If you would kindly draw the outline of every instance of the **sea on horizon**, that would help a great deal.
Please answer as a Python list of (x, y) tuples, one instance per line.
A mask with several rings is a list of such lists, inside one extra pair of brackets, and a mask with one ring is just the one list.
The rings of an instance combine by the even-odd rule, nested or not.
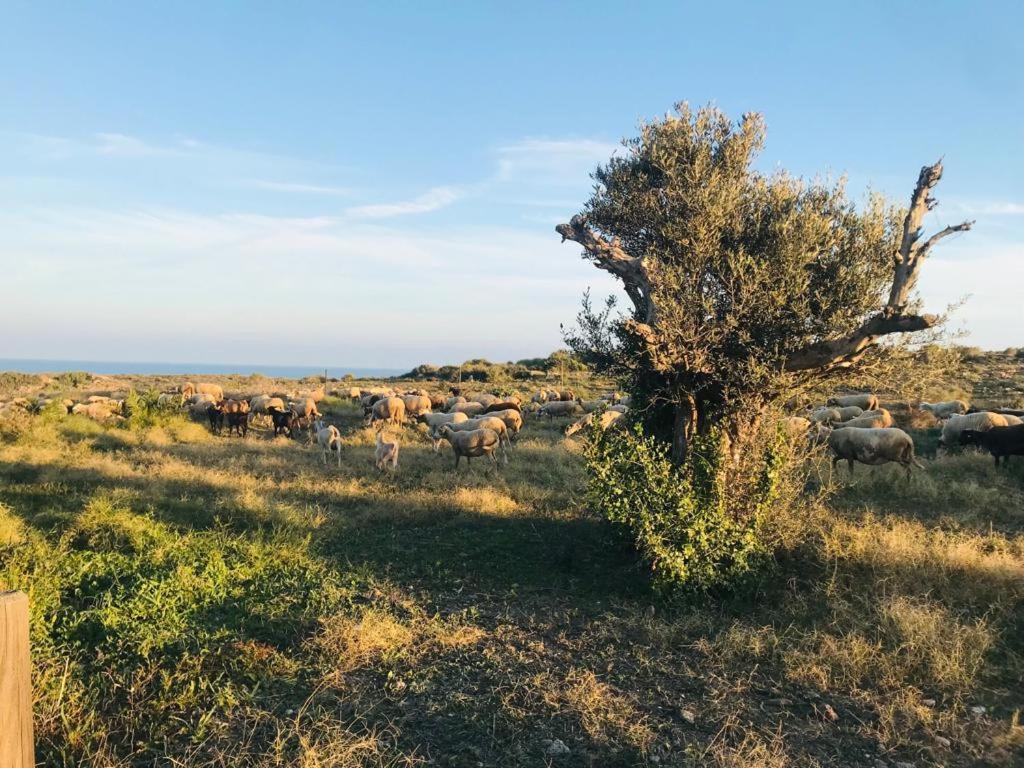
[[(223, 364), (156, 362), (131, 362), (75, 360), (9, 359), (0, 358), (0, 370), (24, 373), (59, 373), (71, 371), (83, 371), (94, 374), (111, 375), (240, 375), (261, 374), (269, 377), (284, 378), (299, 378), (323, 374), (326, 367), (249, 364)], [(404, 373), (404, 369), (362, 367), (326, 366), (328, 376), (339, 378), (349, 374), (357, 378), (378, 378), (394, 376)]]

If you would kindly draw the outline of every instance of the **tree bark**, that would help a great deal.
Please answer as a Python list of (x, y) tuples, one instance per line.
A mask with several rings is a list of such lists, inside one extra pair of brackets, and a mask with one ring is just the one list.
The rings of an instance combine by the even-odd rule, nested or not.
[(696, 403), (692, 395), (686, 393), (679, 395), (674, 407), (674, 413), (671, 457), (673, 462), (678, 466), (684, 463), (688, 455), (690, 440), (696, 431), (698, 422), (698, 412)]

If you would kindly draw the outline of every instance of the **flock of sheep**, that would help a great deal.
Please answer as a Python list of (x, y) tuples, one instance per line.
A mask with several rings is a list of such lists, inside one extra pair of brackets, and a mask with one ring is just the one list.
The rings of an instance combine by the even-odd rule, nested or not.
[[(566, 429), (567, 436), (574, 434), (597, 418), (602, 429), (612, 428), (628, 410), (628, 398), (612, 392), (594, 400), (579, 400), (572, 390), (541, 390), (526, 405), (516, 393), (502, 396), (490, 392), (453, 390), (447, 395), (417, 389), (400, 392), (382, 387), (367, 389), (354, 388), (331, 393), (359, 403), (363, 409), (364, 425), (376, 429), (375, 463), (378, 469), (398, 468), (399, 440), (386, 435), (387, 428), (400, 428), (411, 422), (425, 425), (435, 452), (440, 453), (445, 441), (452, 447), (456, 470), (464, 456), (470, 464), (472, 458), (485, 457), (495, 466), (500, 460), (507, 464), (513, 441), (523, 428), (524, 414), (535, 414), (538, 419), (583, 415)], [(158, 404), (186, 407), (194, 418), (208, 420), (211, 430), (218, 435), (227, 424), (229, 432), (244, 437), (252, 420), (263, 417), (273, 426), (274, 435), (294, 435), (305, 429), (318, 446), (325, 465), (332, 452), (341, 463), (342, 435), (336, 426), (325, 422), (316, 404), (326, 395), (322, 387), (314, 392), (287, 399), (284, 395), (225, 396), (223, 388), (216, 384), (187, 382), (174, 391), (160, 394)]]
[[(904, 467), (909, 475), (912, 466), (923, 466), (916, 458), (913, 440), (907, 432), (896, 427), (891, 413), (880, 405), (876, 395), (863, 393), (829, 398), (824, 406), (810, 408), (806, 416), (791, 416), (786, 419), (785, 428), (792, 436), (807, 435), (816, 442), (825, 443), (832, 452), (832, 465), (846, 459), (851, 474), (856, 462), (871, 465), (898, 463)], [(1021, 419), (1022, 412), (1011, 409), (991, 411), (977, 411), (961, 400), (933, 403), (921, 402), (920, 410), (931, 412), (942, 424), (939, 445), (945, 448), (961, 445), (974, 445), (989, 451), (995, 459), (996, 466), (1011, 455), (1024, 455), (1024, 423)]]
[[(421, 389), (399, 391), (383, 387), (353, 388), (330, 393), (361, 404), (366, 426), (377, 428), (375, 462), (378, 469), (398, 468), (399, 440), (386, 432), (412, 422), (424, 425), (437, 454), (445, 443), (451, 446), (457, 469), (462, 458), (486, 457), (494, 466), (501, 460), (508, 464), (511, 447), (528, 415), (538, 418), (577, 417), (564, 431), (570, 437), (596, 421), (601, 431), (624, 426), (630, 398), (611, 391), (594, 400), (579, 399), (572, 390), (540, 389), (527, 403), (518, 395), (452, 389), (448, 395)], [(158, 396), (159, 405), (185, 408), (194, 418), (208, 421), (211, 430), (219, 435), (227, 425), (229, 433), (245, 437), (252, 422), (260, 419), (278, 435), (297, 435), (304, 431), (320, 447), (324, 464), (333, 453), (341, 463), (342, 437), (337, 426), (326, 423), (316, 404), (327, 394), (322, 386), (313, 392), (289, 396), (283, 393), (226, 396), (222, 385), (188, 382)], [(894, 419), (872, 393), (831, 396), (823, 407), (808, 406), (802, 415), (788, 416), (783, 428), (794, 438), (806, 437), (831, 449), (833, 465), (845, 459), (852, 474), (855, 462), (870, 465), (898, 463), (909, 473), (914, 465), (920, 467), (911, 435), (894, 425)], [(1024, 455), (1024, 411), (1011, 409), (975, 410), (962, 400), (919, 404), (941, 422), (940, 448), (972, 444), (990, 452), (997, 465), (1012, 455)], [(93, 394), (80, 401), (60, 400), (68, 412), (103, 421), (124, 419), (124, 400)], [(0, 405), (0, 413), (16, 408), (39, 409), (51, 403), (52, 398), (18, 399)]]

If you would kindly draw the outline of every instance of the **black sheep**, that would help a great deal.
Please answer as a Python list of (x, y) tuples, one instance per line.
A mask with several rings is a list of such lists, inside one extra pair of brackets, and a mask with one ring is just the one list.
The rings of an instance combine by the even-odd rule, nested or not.
[(959, 434), (960, 445), (976, 445), (989, 451), (994, 458), (996, 467), (1000, 466), (1000, 458), (1004, 458), (1004, 465), (1011, 455), (1024, 455), (1024, 425), (991, 427), (988, 431), (964, 430)]

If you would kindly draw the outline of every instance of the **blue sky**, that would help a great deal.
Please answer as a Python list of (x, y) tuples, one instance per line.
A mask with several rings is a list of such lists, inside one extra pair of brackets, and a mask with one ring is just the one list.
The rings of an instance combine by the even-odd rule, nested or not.
[(944, 155), (946, 171), (932, 225), (977, 218), (976, 230), (946, 242), (924, 271), (919, 288), (930, 311), (970, 295), (954, 322), (970, 331), (969, 342), (989, 347), (1024, 345), (1017, 297), (1024, 280), (1024, 122), (1024, 7), (1019, 2), (700, 3), (30, 3), (0, 5), (0, 259), (5, 277), (0, 313), (0, 356), (402, 367), (482, 356), (500, 360), (544, 354), (560, 345), (559, 323), (572, 323), (584, 288), (605, 294), (615, 286), (552, 231), (579, 208), (590, 188), (589, 171), (644, 119), (664, 113), (675, 101), (714, 102), (735, 117), (750, 109), (765, 113), (770, 135), (760, 165), (805, 175), (846, 173), (857, 195), (869, 186), (904, 201), (922, 165)]

